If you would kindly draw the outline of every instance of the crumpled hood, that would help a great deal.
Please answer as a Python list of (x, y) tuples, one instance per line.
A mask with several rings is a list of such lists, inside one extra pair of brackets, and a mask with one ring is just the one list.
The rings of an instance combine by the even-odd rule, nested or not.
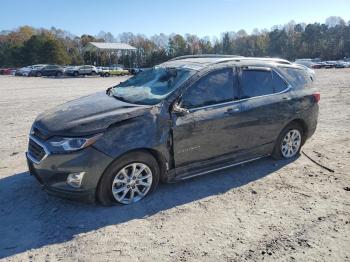
[(113, 97), (106, 95), (105, 92), (100, 92), (77, 99), (58, 106), (39, 115), (34, 122), (33, 128), (40, 132), (42, 137), (47, 138), (54, 135), (63, 136), (75, 136), (92, 134), (104, 131), (110, 125), (121, 121), (143, 115), (151, 110), (152, 106), (135, 105), (123, 102)]

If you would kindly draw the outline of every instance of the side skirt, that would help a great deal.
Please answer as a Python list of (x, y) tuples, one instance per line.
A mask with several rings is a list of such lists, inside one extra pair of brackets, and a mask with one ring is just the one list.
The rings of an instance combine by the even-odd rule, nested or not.
[(175, 177), (174, 182), (186, 180), (195, 177), (200, 176), (217, 171), (218, 171), (232, 167), (238, 166), (243, 164), (255, 161), (266, 157), (270, 155), (268, 154), (264, 155), (259, 157), (257, 157), (243, 161), (227, 165), (211, 169), (205, 170), (206, 171), (201, 171), (197, 173), (191, 172), (187, 174), (181, 175), (181, 177)]

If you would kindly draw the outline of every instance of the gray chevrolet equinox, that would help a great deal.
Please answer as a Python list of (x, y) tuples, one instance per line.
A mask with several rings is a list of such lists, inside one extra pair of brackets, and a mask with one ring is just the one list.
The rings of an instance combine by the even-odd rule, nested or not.
[(104, 205), (111, 205), (116, 203), (127, 204), (139, 201), (155, 189), (159, 181), (174, 182), (201, 175), (258, 159), (269, 155), (276, 159), (286, 159), (295, 157), (307, 139), (313, 134), (317, 126), (319, 93), (313, 87), (313, 76), (301, 66), (289, 63), (287, 60), (203, 55), (176, 58), (145, 71), (107, 90), (71, 101), (39, 115), (33, 124), (30, 133), (28, 151), (26, 155), (30, 173), (34, 175), (48, 193), (68, 198), (89, 201), (97, 200)]

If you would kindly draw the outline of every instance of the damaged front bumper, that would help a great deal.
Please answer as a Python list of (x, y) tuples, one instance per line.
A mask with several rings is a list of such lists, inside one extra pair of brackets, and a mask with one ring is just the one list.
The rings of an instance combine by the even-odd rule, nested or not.
[[(88, 202), (95, 202), (95, 193), (99, 180), (107, 166), (112, 162), (112, 158), (92, 147), (89, 147), (75, 152), (64, 154), (49, 154), (40, 161), (33, 161), (33, 158), (28, 151), (26, 154), (27, 162), (30, 174), (35, 176), (45, 191), (51, 195), (76, 200)], [(70, 174), (85, 172), (79, 187), (73, 187), (67, 183), (67, 179)]]

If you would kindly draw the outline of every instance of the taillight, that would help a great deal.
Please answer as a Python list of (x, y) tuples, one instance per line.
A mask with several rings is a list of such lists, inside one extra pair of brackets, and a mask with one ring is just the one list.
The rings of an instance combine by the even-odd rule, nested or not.
[(314, 97), (317, 104), (320, 100), (320, 94), (321, 93), (317, 92), (313, 94)]

